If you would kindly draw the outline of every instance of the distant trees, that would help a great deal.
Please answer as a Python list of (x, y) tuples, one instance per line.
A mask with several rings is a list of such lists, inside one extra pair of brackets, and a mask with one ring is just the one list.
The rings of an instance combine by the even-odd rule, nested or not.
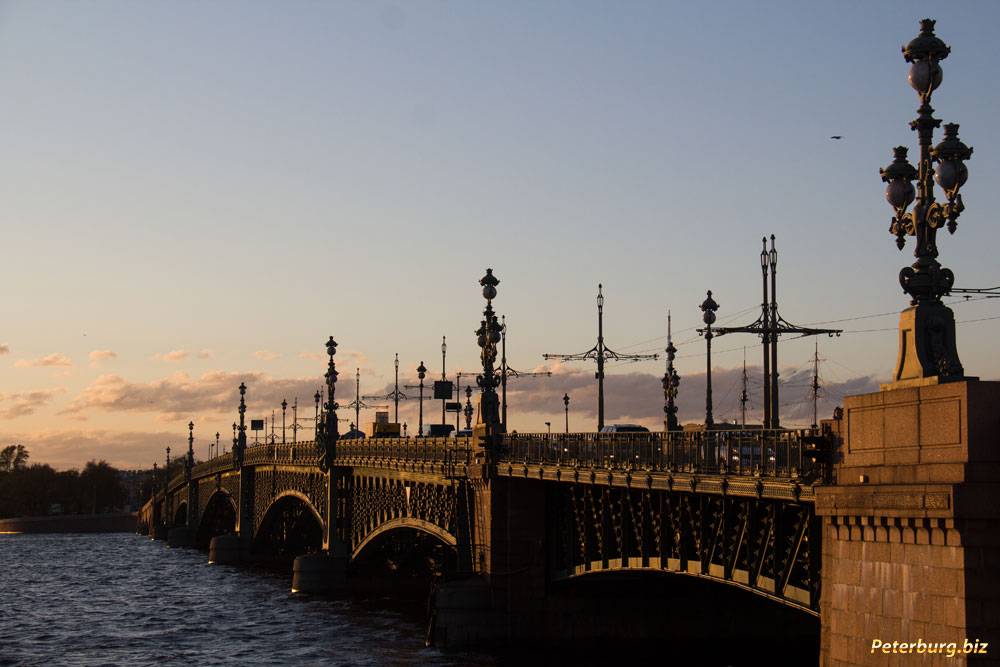
[(74, 514), (106, 512), (124, 506), (128, 494), (116, 469), (104, 461), (89, 461), (81, 472), (74, 470), (58, 472), (46, 464), (27, 465), (28, 453), (22, 445), (12, 445), (0, 451), (0, 518), (45, 515), (56, 506), (61, 513)]
[(0, 472), (9, 472), (18, 469), (22, 469), (26, 466), (29, 456), (26, 449), (22, 444), (8, 446), (0, 450)]

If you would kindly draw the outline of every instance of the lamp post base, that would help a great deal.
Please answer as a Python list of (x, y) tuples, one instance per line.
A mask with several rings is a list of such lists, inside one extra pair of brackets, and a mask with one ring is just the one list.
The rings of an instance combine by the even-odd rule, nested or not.
[(940, 303), (923, 303), (903, 310), (900, 315), (898, 356), (892, 382), (886, 388), (899, 388), (953, 381), (964, 379), (964, 371), (958, 356), (955, 337), (955, 324), (954, 315), (950, 308)]

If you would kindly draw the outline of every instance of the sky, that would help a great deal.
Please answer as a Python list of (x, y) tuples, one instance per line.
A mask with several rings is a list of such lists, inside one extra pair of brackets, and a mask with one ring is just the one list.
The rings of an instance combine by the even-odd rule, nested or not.
[[(448, 337), (447, 372), (473, 372), (479, 363), (475, 335), (483, 304), (478, 280), (489, 266), (501, 280), (494, 306), (508, 318), (508, 360), (515, 370), (551, 369), (553, 377), (511, 380), (509, 426), (523, 432), (564, 425), (562, 394), (571, 393), (570, 428), (590, 431), (597, 425), (593, 362), (552, 364), (541, 354), (584, 352), (596, 343), (596, 284), (604, 285), (606, 342), (615, 352), (662, 353), (669, 308), (678, 345), (682, 421), (703, 419), (705, 359), (698, 306), (711, 288), (722, 325), (750, 323), (760, 302), (759, 243), (762, 235), (777, 235), (780, 312), (792, 323), (843, 327), (844, 336), (819, 340), (822, 418), (847, 394), (875, 390), (895, 365), (898, 311), (907, 305), (896, 276), (912, 259), (913, 242), (900, 254), (887, 230), (891, 215), (878, 174), (898, 144), (916, 147), (908, 125), (918, 106), (900, 50), (926, 15), (938, 19), (937, 32), (953, 49), (932, 104), (944, 122), (961, 122), (961, 138), (975, 148), (957, 234), (939, 236), (940, 258), (965, 288), (1000, 285), (995, 255), (1000, 232), (987, 208), (988, 193), (1000, 180), (1000, 137), (995, 129), (998, 3), (990, 2), (910, 2), (284, 2), (0, 2), (0, 216), (5, 260), (0, 265), (0, 443), (25, 443), (35, 461), (66, 469), (96, 458), (124, 467), (149, 467), (167, 447), (186, 450), (187, 422), (195, 422), (196, 456), (204, 458), (216, 432), (230, 442), (241, 380), (249, 386), (250, 417), (264, 417), (297, 398), (307, 438), (325, 362), (324, 343), (331, 334), (338, 340), (339, 403), (354, 399), (354, 369), (360, 369), (362, 395), (392, 391), (394, 353), (399, 353), (402, 383), (412, 384), (420, 361), (439, 377), (441, 336)], [(662, 424), (662, 359), (608, 367), (608, 420)], [(713, 351), (716, 420), (737, 418), (744, 345), (751, 377), (750, 420), (760, 417), (760, 346), (747, 335), (716, 338)], [(1000, 300), (954, 300), (960, 356), (968, 375), (1000, 379), (1000, 359), (993, 352), (1000, 321)], [(812, 422), (807, 390), (815, 341), (801, 338), (780, 346), (785, 423)], [(400, 418), (416, 424), (417, 401), (405, 401)]]

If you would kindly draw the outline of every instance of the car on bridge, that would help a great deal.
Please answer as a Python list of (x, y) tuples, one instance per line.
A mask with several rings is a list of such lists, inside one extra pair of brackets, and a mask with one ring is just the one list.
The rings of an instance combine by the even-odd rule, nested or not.
[(648, 428), (640, 425), (630, 424), (611, 424), (603, 426), (599, 433), (648, 433), (650, 432)]

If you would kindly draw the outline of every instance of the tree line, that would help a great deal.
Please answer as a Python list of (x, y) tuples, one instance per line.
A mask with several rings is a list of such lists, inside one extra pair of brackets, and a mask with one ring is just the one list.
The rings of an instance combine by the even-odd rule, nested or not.
[(10, 445), (0, 451), (0, 518), (47, 515), (53, 513), (76, 514), (104, 513), (123, 507), (127, 501), (127, 492), (118, 470), (105, 461), (90, 461), (80, 470), (57, 471), (47, 464), (28, 464), (29, 454), (24, 445)]

